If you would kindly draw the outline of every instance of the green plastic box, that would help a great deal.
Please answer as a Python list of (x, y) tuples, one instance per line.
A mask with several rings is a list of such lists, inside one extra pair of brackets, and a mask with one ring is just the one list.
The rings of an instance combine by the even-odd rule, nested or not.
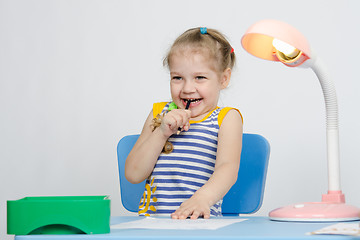
[(110, 200), (108, 196), (52, 196), (48, 197), (27, 197), (17, 200), (11, 201), (7, 201), (7, 233), (17, 235), (40, 234), (101, 234), (110, 232)]

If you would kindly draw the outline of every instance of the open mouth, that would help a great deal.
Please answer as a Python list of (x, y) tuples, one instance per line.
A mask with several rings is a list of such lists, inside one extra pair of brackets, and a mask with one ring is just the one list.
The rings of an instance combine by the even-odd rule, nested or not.
[(185, 107), (185, 109), (187, 109), (191, 107), (194, 107), (202, 101), (202, 98), (194, 99), (196, 98), (191, 99), (187, 99), (183, 98), (184, 99), (181, 99)]
[(196, 99), (182, 99), (182, 100), (186, 106), (189, 101), (191, 102), (189, 103), (196, 103), (201, 101), (202, 99), (203, 98), (200, 98)]
[(193, 102), (198, 102), (202, 100), (202, 98), (197, 98), (199, 99), (182, 99), (182, 102), (183, 100), (186, 104), (188, 101)]

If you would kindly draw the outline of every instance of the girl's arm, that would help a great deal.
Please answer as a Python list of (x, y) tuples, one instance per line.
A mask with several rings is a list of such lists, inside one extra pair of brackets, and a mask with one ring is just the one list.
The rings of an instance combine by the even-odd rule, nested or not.
[(217, 155), (214, 172), (208, 181), (198, 190), (194, 194), (191, 198), (181, 204), (181, 205), (171, 216), (172, 218), (179, 219), (184, 219), (190, 216), (192, 220), (202, 216), (206, 218), (210, 218), (210, 207), (223, 198), (228, 191), (237, 180), (242, 144), (242, 134), (243, 130), (242, 125), (242, 120), (240, 114), (235, 110), (230, 110), (224, 118), (218, 134), (218, 144)]
[(170, 136), (178, 131), (178, 128), (182, 126), (185, 131), (189, 129), (190, 110), (174, 109), (165, 115), (159, 127), (152, 131), (151, 127), (153, 116), (152, 110), (146, 120), (144, 126), (140, 135), (132, 150), (130, 152), (125, 163), (125, 176), (128, 181), (132, 183), (140, 183), (150, 176), (156, 163), (157, 159), (162, 151), (165, 143)]

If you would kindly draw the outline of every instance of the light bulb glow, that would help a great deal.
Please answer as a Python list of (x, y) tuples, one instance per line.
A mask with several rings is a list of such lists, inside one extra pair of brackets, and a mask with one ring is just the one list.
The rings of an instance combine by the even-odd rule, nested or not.
[(299, 50), (292, 46), (282, 41), (275, 38), (274, 38), (272, 43), (275, 48), (279, 51), (288, 56), (292, 56), (299, 51)]
[(275, 38), (274, 38), (272, 42), (272, 44), (275, 49), (274, 53), (279, 60), (280, 61), (289, 66), (296, 66), (300, 64), (306, 60), (305, 56), (304, 56), (300, 50), (282, 41)]

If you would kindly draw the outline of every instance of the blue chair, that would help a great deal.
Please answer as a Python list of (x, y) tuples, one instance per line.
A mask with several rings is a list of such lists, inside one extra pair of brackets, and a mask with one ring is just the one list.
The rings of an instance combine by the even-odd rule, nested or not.
[[(267, 170), (270, 151), (270, 146), (267, 140), (260, 135), (254, 134), (245, 134), (243, 136), (243, 142), (240, 165), (237, 182), (236, 182), (224, 197), (223, 201), (222, 210), (222, 215), (231, 215), (248, 214), (256, 212), (261, 207), (264, 193)], [(125, 161), (129, 153), (140, 135), (129, 135), (122, 138), (119, 142), (117, 148), (118, 162), (122, 205), (130, 212), (138, 212), (138, 208), (140, 200), (144, 191), (145, 181), (138, 184), (133, 184), (127, 181), (125, 177)]]

